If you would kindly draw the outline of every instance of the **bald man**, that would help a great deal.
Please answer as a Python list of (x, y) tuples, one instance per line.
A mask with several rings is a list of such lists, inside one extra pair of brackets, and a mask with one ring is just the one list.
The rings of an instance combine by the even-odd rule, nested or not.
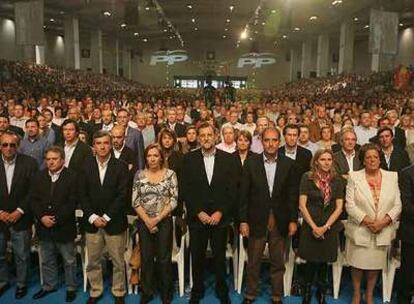
[(111, 133), (113, 141), (113, 153), (114, 157), (123, 161), (127, 164), (129, 171), (134, 175), (137, 170), (137, 158), (134, 152), (129, 148), (125, 144), (125, 127), (117, 125), (112, 128)]

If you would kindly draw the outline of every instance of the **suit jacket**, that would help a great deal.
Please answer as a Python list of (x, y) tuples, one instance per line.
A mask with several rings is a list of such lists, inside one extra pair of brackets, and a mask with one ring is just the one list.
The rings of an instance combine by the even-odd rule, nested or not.
[[(297, 146), (295, 164), (296, 164), (296, 168), (299, 170), (298, 173), (300, 177), (306, 172), (310, 170), (310, 164), (312, 159), (312, 155), (311, 151), (307, 149), (300, 146)], [(282, 146), (279, 150), (279, 155), (283, 155), (286, 156), (286, 151), (285, 146)]]
[[(185, 126), (182, 124), (177, 122), (176, 124), (175, 122), (174, 130), (173, 130), (177, 136), (178, 137), (185, 137), (186, 133), (186, 126)], [(169, 130), (169, 124), (167, 123), (163, 123), (155, 126), (157, 127), (155, 127), (156, 136), (158, 136), (158, 133), (164, 128), (168, 128)]]
[(129, 127), (127, 129), (127, 133), (125, 139), (125, 146), (126, 146), (136, 153), (137, 157), (138, 170), (141, 170), (145, 168), (144, 153), (144, 142), (142, 134), (139, 130)]
[[(348, 174), (350, 170), (346, 157), (343, 151), (341, 150), (334, 154), (334, 162), (335, 168), (338, 174), (342, 176)], [(352, 170), (355, 171), (361, 170), (363, 167), (359, 159), (359, 155), (357, 151), (356, 150), (355, 155), (355, 156), (353, 160), (353, 166)]]
[(25, 137), (24, 136), (25, 134), (23, 129), (19, 127), (11, 125), (9, 125), (8, 130), (9, 131), (10, 131), (20, 136), (21, 139)]
[[(20, 220), (11, 226), (18, 231), (24, 230), (30, 228), (32, 223), (32, 215), (30, 207), (29, 191), (32, 180), (38, 169), (38, 165), (35, 159), (22, 154), (17, 154), (14, 173), (12, 180), (10, 195), (8, 194), (7, 183), (3, 159), (0, 155), (0, 210), (3, 210), (7, 212), (12, 212), (18, 208), (22, 209), (24, 213)], [(0, 230), (5, 231), (7, 228), (3, 222), (0, 222)]]
[(85, 231), (91, 233), (96, 233), (98, 230), (94, 225), (89, 223), (89, 218), (93, 213), (99, 216), (108, 215), (111, 219), (104, 228), (107, 233), (111, 235), (118, 234), (126, 230), (127, 226), (127, 213), (126, 206), (130, 198), (127, 197), (129, 180), (129, 173), (127, 167), (124, 162), (111, 157), (108, 163), (103, 185), (101, 185), (98, 166), (96, 158), (90, 158), (86, 159), (82, 167), (82, 171), (79, 177), (80, 182), (79, 186), (80, 200), (84, 215), (83, 215)]
[(348, 220), (345, 226), (345, 235), (352, 240), (357, 245), (366, 247), (370, 246), (371, 241), (371, 237), (375, 237), (376, 246), (385, 246), (390, 245), (396, 234), (396, 229), (393, 224), (386, 227), (380, 232), (374, 235), (369, 229), (360, 224), (366, 215), (372, 218), (382, 218), (388, 214), (394, 223), (399, 218), (401, 211), (401, 204), (400, 193), (398, 183), (398, 173), (386, 171), (381, 169), (382, 180), (381, 185), (381, 192), (378, 206), (378, 210), (376, 210), (373, 197), (365, 175), (365, 169), (349, 173), (349, 175), (346, 192), (346, 201), (345, 205), (348, 216)]
[(127, 166), (133, 178), (138, 169), (138, 166), (136, 154), (131, 149), (126, 146), (125, 145), (120, 155), (119, 160), (123, 161)]
[(399, 172), (404, 168), (410, 165), (410, 159), (409, 161), (408, 153), (397, 146), (394, 146), (393, 152), (391, 154), (390, 161), (390, 165), (388, 166), (384, 155), (381, 151), (381, 153), (380, 159), (381, 157), (381, 168), (388, 171), (392, 171)]
[(52, 123), (50, 127), (54, 132), (55, 136), (55, 143), (58, 144), (62, 143), (63, 141), (63, 135), (62, 128), (54, 123)]
[(410, 244), (414, 244), (414, 237), (413, 239), (414, 231), (414, 164), (401, 171), (399, 182), (401, 192), (402, 210), (399, 228), (398, 235), (401, 240)]
[[(64, 243), (74, 241), (77, 232), (76, 225), (75, 211), (77, 204), (77, 176), (75, 172), (69, 169), (64, 168), (56, 182), (53, 184), (47, 168), (37, 173), (32, 184), (30, 198), (31, 207), (36, 219), (36, 232), (41, 240), (51, 240)], [(55, 216), (56, 222), (55, 226), (48, 228), (41, 223), (41, 218), (46, 215)]]
[[(337, 143), (336, 143), (334, 144), (333, 144), (331, 148), (333, 153), (336, 153), (342, 150), (342, 148), (341, 144)], [(359, 151), (361, 147), (359, 144), (356, 144), (355, 149), (355, 151)]]
[[(82, 167), (83, 163), (87, 158), (92, 157), (92, 151), (90, 147), (86, 144), (79, 140), (78, 140), (70, 161), (69, 163), (69, 167), (68, 168), (77, 173), (79, 173)], [(60, 145), (64, 148), (64, 143)]]
[(298, 217), (298, 204), (299, 186), (300, 178), (293, 160), (282, 155), (278, 156), (275, 178), (273, 187), (272, 196), (270, 196), (264, 164), (264, 160), (263, 153), (252, 156), (246, 161), (244, 167), (241, 184), (239, 210), (239, 220), (249, 224), (251, 235), (255, 237), (263, 237), (266, 235), (268, 219), (271, 209), (275, 217), (276, 224), (279, 231), (282, 235), (287, 235), (289, 222), (296, 222)]
[(183, 167), (181, 179), (182, 194), (188, 213), (188, 223), (190, 227), (202, 227), (203, 225), (199, 219), (198, 214), (203, 211), (210, 215), (217, 211), (222, 212), (223, 216), (218, 226), (226, 226), (232, 221), (233, 217), (234, 204), (236, 203), (236, 165), (235, 158), (230, 154), (221, 150), (216, 149), (213, 174), (211, 182), (209, 185), (205, 169), (203, 157), (201, 149), (199, 149), (188, 153), (184, 156)]

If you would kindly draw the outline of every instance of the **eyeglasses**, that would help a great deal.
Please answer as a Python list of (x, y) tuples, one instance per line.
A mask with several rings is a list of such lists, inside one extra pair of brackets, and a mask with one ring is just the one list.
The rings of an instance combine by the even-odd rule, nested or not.
[(8, 147), (12, 148), (16, 148), (17, 146), (17, 144), (15, 143), (3, 143), (0, 145), (4, 148)]

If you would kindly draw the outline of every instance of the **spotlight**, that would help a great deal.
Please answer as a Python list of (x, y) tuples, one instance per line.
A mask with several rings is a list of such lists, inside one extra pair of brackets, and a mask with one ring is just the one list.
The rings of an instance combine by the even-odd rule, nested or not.
[(108, 11), (105, 11), (103, 14), (105, 15), (103, 16), (110, 17), (111, 15), (112, 14)]
[(241, 41), (242, 40), (244, 40), (248, 37), (248, 33), (247, 30), (243, 30), (243, 31), (240, 36)]

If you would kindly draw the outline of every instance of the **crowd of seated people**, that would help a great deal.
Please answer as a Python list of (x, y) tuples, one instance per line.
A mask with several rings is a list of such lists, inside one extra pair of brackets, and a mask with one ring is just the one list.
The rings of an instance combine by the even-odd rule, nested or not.
[[(326, 303), (328, 263), (336, 262), (339, 247), (345, 251), (347, 262), (352, 268), (353, 304), (374, 303), (374, 289), (379, 272), (386, 267), (391, 246), (398, 240), (401, 244), (401, 283), (397, 290), (399, 304), (408, 304), (411, 300), (414, 265), (414, 153), (414, 94), (412, 90), (397, 91), (391, 86), (391, 73), (379, 73), (364, 77), (355, 75), (302, 80), (269, 90), (244, 90), (233, 103), (222, 98), (222, 92), (218, 90), (213, 104), (209, 109), (198, 90), (151, 88), (120, 78), (22, 63), (1, 61), (9, 74), (3, 77), (0, 99), (0, 297), (11, 285), (5, 256), (8, 239), (11, 245), (16, 269), (16, 300), (27, 296), (31, 236), (34, 224), (38, 241), (43, 284), (32, 299), (42, 299), (59, 288), (58, 254), (64, 265), (67, 303), (76, 300), (76, 235), (82, 232), (88, 257), (86, 271), (89, 288), (88, 303), (98, 303), (104, 291), (103, 255), (109, 256), (113, 264), (111, 289), (115, 303), (123, 303), (126, 292), (125, 249), (127, 241), (128, 215), (135, 215), (141, 251), (141, 303), (149, 303), (158, 293), (163, 303), (171, 303), (173, 296), (173, 277), (171, 260), (174, 222), (189, 233), (193, 284), (189, 303), (200, 303), (205, 293), (206, 249), (210, 243), (216, 284), (215, 290), (220, 303), (230, 303), (225, 264), (229, 225), (233, 226), (248, 240), (244, 303), (253, 303), (260, 295), (260, 269), (264, 248), (268, 244), (272, 303), (282, 303), (286, 238), (298, 239), (297, 255), (308, 262), (302, 271), (304, 285), (302, 303), (311, 304), (312, 286), (316, 284), (318, 303)], [(361, 285), (365, 274), (367, 282), (365, 296), (361, 297)], [(77, 209), (84, 214), (80, 220), (74, 216)], [(341, 238), (345, 237), (345, 246), (338, 245)]]

